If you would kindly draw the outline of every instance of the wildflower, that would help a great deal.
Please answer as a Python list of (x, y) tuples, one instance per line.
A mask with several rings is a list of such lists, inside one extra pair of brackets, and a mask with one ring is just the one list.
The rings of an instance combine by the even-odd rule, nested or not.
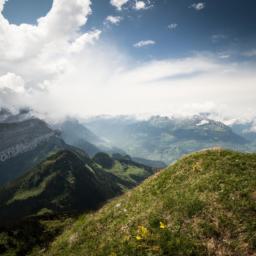
[(160, 222), (160, 229), (166, 229), (167, 226), (165, 226), (167, 225), (162, 222)]
[(142, 241), (142, 237), (139, 235), (137, 235), (136, 238), (136, 240), (140, 241), (141, 239)]
[(144, 236), (144, 238), (148, 236), (149, 232), (147, 228), (143, 226), (140, 226), (139, 229), (139, 231), (142, 236), (143, 238)]
[(149, 231), (146, 227), (142, 226), (139, 226), (138, 229), (136, 237), (136, 240), (140, 241), (141, 240), (146, 239), (149, 235)]

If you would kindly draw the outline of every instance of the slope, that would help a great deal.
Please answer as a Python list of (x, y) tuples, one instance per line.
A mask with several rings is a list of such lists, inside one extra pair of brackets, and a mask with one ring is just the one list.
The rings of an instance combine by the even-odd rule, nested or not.
[(58, 128), (61, 132), (61, 136), (66, 143), (75, 147), (77, 147), (83, 150), (88, 153), (91, 157), (95, 155), (96, 153), (104, 151), (105, 152), (122, 152), (122, 151), (116, 148), (112, 147), (105, 141), (96, 135), (78, 121), (79, 120), (73, 119), (67, 119), (67, 120), (57, 126)]
[[(32, 249), (44, 247), (68, 224), (81, 212), (94, 210), (110, 198), (118, 195), (130, 188), (135, 186), (146, 178), (154, 173), (154, 169), (136, 163), (132, 161), (127, 157), (119, 159), (115, 159), (104, 153), (98, 153), (93, 160), (84, 153), (73, 149), (73, 151), (61, 151), (49, 157), (23, 176), (0, 189), (0, 255), (27, 255)], [(106, 165), (106, 158), (108, 163), (112, 165)]]
[(72, 148), (70, 146), (66, 145), (57, 132), (49, 128), (45, 122), (41, 120), (33, 118), (24, 121), (12, 123), (0, 123), (0, 136), (1, 140), (0, 149), (0, 186), (3, 184), (15, 179), (34, 166), (51, 154), (59, 150)]
[(121, 188), (114, 182), (114, 178), (103, 170), (97, 167), (91, 159), (74, 152), (68, 151), (60, 151), (44, 161), (22, 177), (6, 186), (0, 190), (0, 218), (2, 221), (9, 222), (29, 216), (34, 215), (65, 213), (71, 214), (87, 210), (91, 210), (96, 208), (103, 202), (109, 198), (121, 193)]
[(111, 156), (105, 153), (100, 152), (96, 154), (93, 158), (93, 160), (108, 172), (118, 177), (125, 182), (126, 186), (124, 190), (127, 188), (131, 188), (137, 185), (156, 172), (156, 168), (149, 167), (147, 166), (134, 161), (130, 156), (126, 155), (124, 156), (120, 154), (114, 154)]
[(71, 256), (80, 255), (95, 256), (104, 255), (121, 256), (125, 255), (132, 256), (152, 255), (156, 256), (167, 255), (178, 255), (182, 256), (191, 255), (256, 255), (256, 221), (255, 217), (256, 209), (256, 154), (246, 154), (218, 149), (214, 149), (192, 154), (183, 158), (165, 170), (146, 180), (143, 184), (119, 198), (112, 201), (106, 205), (96, 213), (85, 214), (54, 241), (45, 255), (67, 255)]
[[(33, 215), (47, 215), (66, 214), (70, 215), (79, 213), (86, 210), (92, 210), (97, 208), (105, 201), (110, 198), (120, 194), (125, 190), (133, 187), (154, 173), (151, 168), (129, 161), (115, 160), (103, 153), (99, 153), (96, 158), (92, 159), (82, 152), (64, 150), (52, 155), (21, 177), (0, 189), (0, 220), (10, 222)], [(99, 160), (103, 157), (108, 158), (113, 165), (107, 166)]]

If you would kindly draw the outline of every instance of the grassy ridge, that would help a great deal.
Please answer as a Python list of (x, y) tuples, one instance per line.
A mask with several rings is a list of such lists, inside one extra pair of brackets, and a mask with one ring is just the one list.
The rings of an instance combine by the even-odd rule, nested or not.
[(43, 247), (47, 247), (47, 244), (65, 227), (67, 222), (70, 223), (70, 217), (75, 218), (78, 214), (97, 209), (108, 199), (118, 195), (133, 187), (154, 173), (154, 169), (136, 163), (129, 159), (125, 159), (115, 160), (108, 155), (103, 153), (98, 153), (94, 161), (86, 155), (79, 151), (61, 151), (49, 157), (23, 176), (4, 187), (0, 191), (0, 255), (29, 255), (32, 249), (39, 251)]
[(56, 255), (119, 256), (127, 255), (135, 256), (146, 255), (150, 256), (173, 255), (256, 255), (256, 154), (245, 154), (217, 149), (192, 154), (178, 161), (172, 166), (148, 179), (140, 186), (120, 197), (113, 200), (96, 213), (83, 215), (77, 221), (52, 243), (46, 255)]

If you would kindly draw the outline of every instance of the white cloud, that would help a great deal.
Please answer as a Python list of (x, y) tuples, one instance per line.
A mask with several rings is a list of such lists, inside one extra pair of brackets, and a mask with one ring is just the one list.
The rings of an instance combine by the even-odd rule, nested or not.
[(218, 57), (221, 59), (228, 59), (232, 56), (228, 53), (224, 53), (226, 52), (220, 53), (222, 52), (218, 53)]
[[(91, 44), (94, 40), (98, 38), (100, 33), (96, 30), (85, 33), (79, 33), (80, 28), (86, 23), (87, 19), (91, 12), (89, 0), (76, 0), (72, 1), (66, 0), (54, 0), (52, 8), (46, 16), (38, 19), (37, 25), (24, 24), (18, 25), (10, 24), (0, 12), (0, 76), (8, 72), (22, 76), (28, 86), (33, 84), (34, 88), (45, 80), (51, 79), (61, 73), (68, 64), (69, 54), (82, 50), (87, 44)], [(65, 19), (65, 26), (62, 25)]]
[[(48, 46), (52, 43), (57, 44), (74, 40), (77, 36), (78, 29), (85, 24), (90, 13), (90, 0), (76, 0), (72, 1), (66, 0), (54, 0), (52, 8), (46, 16), (38, 19), (38, 24), (35, 26), (27, 24), (22, 24), (18, 26), (10, 23), (0, 13), (0, 38), (1, 42), (0, 46), (1, 60), (21, 60), (30, 56), (32, 57), (43, 51), (45, 46)], [(65, 25), (62, 23), (65, 19)]]
[(9, 0), (0, 0), (0, 13), (3, 11), (5, 3)]
[(199, 11), (203, 10), (206, 6), (206, 4), (202, 2), (198, 2), (200, 3), (193, 3), (191, 6), (191, 8), (193, 8), (198, 11)]
[(136, 48), (141, 48), (147, 46), (154, 45), (157, 43), (155, 41), (151, 40), (143, 40), (141, 41), (140, 41), (134, 44), (133, 46)]
[(202, 126), (208, 124), (209, 124), (209, 120), (202, 120), (195, 126)]
[(134, 9), (139, 11), (140, 10), (145, 10), (149, 9), (153, 7), (153, 4), (151, 4), (150, 0), (145, 1), (147, 2), (144, 1), (136, 0), (134, 5), (133, 7)]
[[(218, 112), (225, 116), (237, 118), (254, 116), (256, 107), (255, 97), (256, 93), (256, 68), (255, 63), (241, 64), (219, 59), (210, 55), (197, 55), (180, 59), (167, 59), (138, 62), (133, 60), (122, 51), (111, 45), (105, 45), (98, 41), (101, 31), (95, 30), (82, 34), (81, 29), (90, 14), (90, 0), (55, 0), (52, 10), (34, 26), (28, 24), (16, 25), (10, 24), (0, 13), (0, 106), (29, 107), (40, 113), (47, 114), (54, 119), (61, 118), (67, 115), (71, 116), (84, 117), (88, 115), (109, 114), (146, 114), (144, 113), (167, 115), (174, 114), (191, 115), (200, 112)], [(151, 45), (156, 42), (149, 40), (137, 46)]]
[(211, 36), (211, 39), (213, 43), (217, 43), (228, 38), (228, 36), (223, 34), (215, 34)]
[(105, 24), (108, 24), (109, 23), (117, 25), (121, 22), (122, 18), (121, 16), (107, 16), (105, 20)]
[(15, 93), (21, 93), (25, 92), (25, 83), (23, 79), (19, 76), (16, 75), (12, 73), (6, 73), (5, 75), (1, 76), (0, 77), (0, 90), (2, 93), (6, 93), (6, 91), (11, 91)]
[(256, 49), (251, 49), (253, 50), (247, 51), (242, 53), (241, 55), (247, 57), (256, 57)]
[(71, 45), (70, 50), (71, 53), (77, 53), (82, 51), (88, 44), (92, 44), (99, 39), (102, 32), (101, 31), (96, 29), (96, 30), (91, 31), (82, 35), (75, 40)]
[(136, 1), (135, 4), (134, 8), (137, 10), (141, 10), (146, 9), (146, 3), (143, 1)]
[(175, 30), (178, 26), (178, 24), (176, 23), (171, 23), (173, 24), (169, 24), (168, 27), (169, 30)]
[(121, 11), (123, 6), (128, 3), (129, 0), (111, 0), (110, 2), (112, 6), (116, 7), (117, 9), (117, 10)]

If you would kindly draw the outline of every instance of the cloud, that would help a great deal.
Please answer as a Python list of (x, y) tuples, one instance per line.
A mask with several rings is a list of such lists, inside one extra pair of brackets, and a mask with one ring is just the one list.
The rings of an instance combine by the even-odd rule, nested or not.
[[(9, 73), (13, 73), (23, 77), (27, 87), (30, 85), (34, 87), (39, 86), (45, 81), (59, 75), (66, 67), (71, 54), (80, 51), (88, 44), (90, 44), (99, 37), (100, 31), (96, 30), (83, 33), (80, 32), (80, 28), (86, 23), (88, 17), (91, 13), (90, 4), (92, 3), (88, 0), (76, 0), (72, 1), (66, 0), (54, 0), (52, 8), (46, 16), (38, 19), (37, 25), (23, 24), (19, 25), (11, 24), (4, 17), (0, 12), (0, 76)], [(65, 19), (65, 26), (62, 25)]]
[(95, 41), (99, 40), (100, 36), (102, 32), (100, 30), (96, 29), (94, 30), (84, 34), (79, 37), (71, 44), (70, 48), (70, 52), (73, 53), (78, 53), (85, 49), (86, 45), (93, 44), (94, 44)]
[[(46, 16), (38, 19), (37, 25), (22, 24), (18, 25), (11, 24), (6, 20), (2, 14), (0, 14), (0, 53), (1, 57), (0, 64), (1, 70), (4, 70), (7, 62), (12, 62), (12, 67), (16, 66), (15, 63), (25, 61), (38, 62), (39, 60), (43, 61), (48, 57), (53, 57), (54, 54), (58, 55), (64, 48), (68, 49), (72, 43), (80, 37), (80, 36), (85, 37), (85, 36), (89, 37), (90, 33), (81, 34), (77, 31), (86, 23), (87, 19), (91, 12), (89, 0), (76, 0), (72, 1), (66, 0), (54, 0), (52, 8)], [(43, 70), (42, 71), (44, 74), (45, 69), (42, 65)], [(66, 21), (64, 27), (63, 23), (64, 19)], [(37, 65), (40, 63), (33, 63)]]
[(148, 2), (142, 1), (140, 1), (136, 0), (136, 1), (133, 7), (135, 10), (146, 10), (152, 8), (153, 6), (149, 0), (146, 1)]
[(118, 25), (120, 23), (123, 18), (120, 16), (107, 16), (105, 20), (105, 24), (110, 24), (108, 23)]
[(211, 39), (213, 43), (217, 43), (221, 41), (225, 40), (229, 37), (227, 35), (221, 34), (215, 34), (211, 36)]
[(243, 52), (241, 55), (247, 57), (256, 57), (256, 49), (251, 49), (253, 50)]
[[(139, 61), (133, 59), (115, 46), (106, 44), (100, 41), (101, 30), (94, 30), (84, 33), (86, 22), (91, 13), (89, 0), (54, 0), (53, 8), (45, 17), (39, 19), (37, 25), (22, 24), (18, 26), (9, 23), (0, 13), (0, 107), (28, 107), (54, 120), (68, 116), (72, 116), (84, 118), (89, 115), (110, 114), (154, 114), (169, 115), (173, 114), (186, 115), (192, 115), (200, 112), (221, 113), (224, 117), (242, 118), (255, 116), (256, 103), (255, 99), (256, 91), (256, 66), (254, 62), (246, 63), (237, 63), (226, 59), (224, 60), (210, 54), (199, 54), (177, 59), (166, 59), (146, 61)], [(143, 41), (138, 46), (152, 45), (156, 42), (151, 40)]]
[(111, 0), (110, 2), (112, 6), (116, 7), (117, 9), (117, 10), (121, 11), (123, 6), (128, 3), (129, 0)]
[(218, 57), (222, 59), (228, 59), (232, 56), (230, 54), (226, 53), (218, 53)]
[(143, 1), (136, 1), (134, 8), (137, 10), (141, 10), (146, 9), (146, 3)]
[(206, 4), (202, 2), (198, 2), (200, 3), (193, 3), (190, 7), (196, 10), (196, 11), (200, 11), (204, 9), (206, 6)]
[(7, 1), (8, 0), (0, 0), (0, 13), (3, 11), (4, 5)]
[(19, 76), (16, 75), (12, 73), (8, 73), (0, 77), (0, 89), (1, 93), (8, 93), (5, 91), (10, 91), (14, 93), (21, 93), (25, 92), (25, 83), (23, 79)]
[(178, 26), (178, 24), (176, 23), (171, 23), (173, 24), (169, 24), (168, 27), (169, 30), (175, 30)]
[(157, 43), (155, 41), (151, 40), (143, 40), (141, 41), (140, 41), (134, 44), (133, 46), (136, 48), (140, 48), (152, 45), (154, 45)]

